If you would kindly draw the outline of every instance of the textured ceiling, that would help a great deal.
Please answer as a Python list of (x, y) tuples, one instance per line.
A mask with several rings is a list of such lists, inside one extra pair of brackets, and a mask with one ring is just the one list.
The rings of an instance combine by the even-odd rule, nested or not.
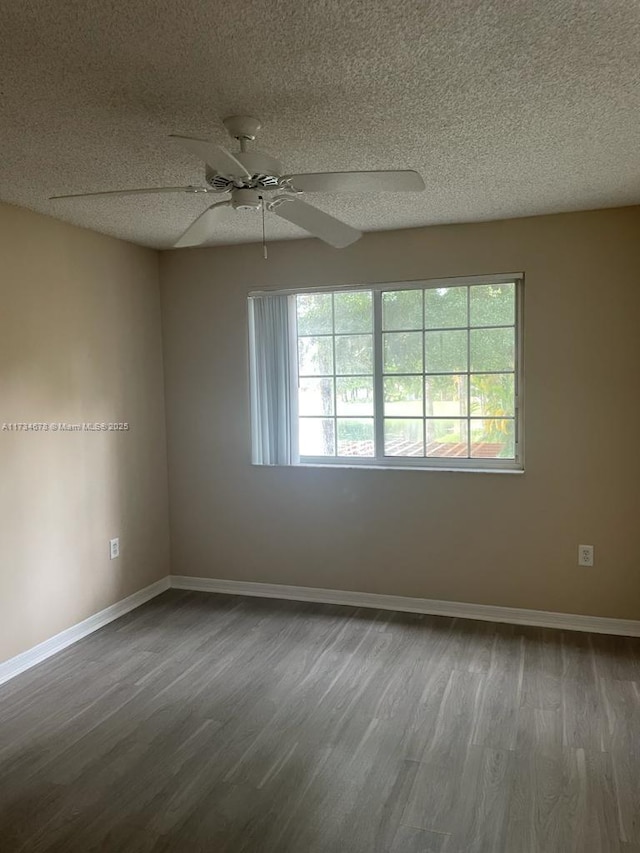
[[(201, 183), (202, 166), (166, 137), (172, 132), (212, 138), (226, 144), (221, 117), (241, 113), (258, 116), (264, 124), (259, 147), (282, 160), (288, 172), (413, 167), (424, 175), (426, 193), (306, 197), (362, 230), (400, 228), (443, 222), (478, 220), (640, 203), (640, 4), (635, 0), (341, 0), (61, 0), (0, 0), (0, 199), (148, 246), (169, 247), (212, 197), (168, 196), (52, 202), (48, 195), (127, 187)], [(259, 217), (239, 212), (212, 237), (211, 244), (260, 239)], [(298, 229), (270, 216), (267, 234), (273, 239), (304, 236)]]

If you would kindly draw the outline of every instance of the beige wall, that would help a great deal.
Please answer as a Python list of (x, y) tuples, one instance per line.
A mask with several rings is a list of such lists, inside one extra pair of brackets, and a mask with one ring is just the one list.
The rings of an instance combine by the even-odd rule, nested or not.
[[(373, 592), (640, 619), (639, 500), (640, 479), (638, 370), (640, 365), (640, 207), (615, 210), (370, 234), (346, 250), (334, 251), (313, 240), (272, 244), (267, 262), (256, 245), (162, 253), (161, 258), (173, 573)], [(248, 402), (246, 295), (253, 289), (443, 277), (525, 271), (526, 473), (522, 475), (456, 472), (251, 467)], [(588, 570), (577, 566), (577, 543), (595, 544), (596, 567)]]
[[(0, 205), (0, 660), (11, 657), (164, 576), (169, 572), (165, 431), (160, 314), (156, 253), (7, 205)], [(128, 421), (132, 429), (127, 433), (2, 432), (4, 422), (51, 422)], [(109, 561), (108, 539), (120, 536), (122, 557)]]

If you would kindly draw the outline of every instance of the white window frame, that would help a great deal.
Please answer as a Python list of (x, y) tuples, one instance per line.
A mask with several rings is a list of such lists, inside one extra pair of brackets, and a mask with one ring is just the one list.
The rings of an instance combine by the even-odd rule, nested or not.
[[(292, 362), (297, 364), (296, 295), (308, 293), (338, 293), (348, 291), (366, 291), (373, 293), (373, 318), (374, 444), (377, 455), (369, 457), (297, 456), (297, 447), (293, 448), (297, 462), (287, 467), (310, 466), (350, 468), (401, 469), (519, 473), (524, 471), (524, 363), (523, 354), (524, 304), (524, 272), (489, 275), (402, 281), (346, 286), (317, 286), (274, 291), (251, 292), (250, 297), (277, 293), (290, 296), (290, 343), (296, 355)], [(515, 455), (513, 459), (384, 456), (384, 426), (382, 296), (384, 292), (399, 290), (423, 290), (447, 287), (510, 283), (515, 284), (515, 368), (514, 372), (515, 392), (514, 410), (515, 442)], [(291, 433), (297, 444), (298, 428), (297, 403), (291, 407)], [(297, 401), (298, 387), (298, 375), (291, 375), (292, 399)], [(466, 375), (470, 375), (470, 365), (468, 361)], [(459, 327), (465, 330), (471, 327)]]

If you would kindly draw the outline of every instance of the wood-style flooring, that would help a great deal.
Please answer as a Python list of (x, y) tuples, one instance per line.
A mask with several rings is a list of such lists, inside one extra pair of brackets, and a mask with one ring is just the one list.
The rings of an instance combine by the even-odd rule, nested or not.
[(632, 853), (640, 853), (640, 640), (342, 607), (170, 591), (0, 687), (0, 852), (53, 851), (57, 853), (200, 853)]

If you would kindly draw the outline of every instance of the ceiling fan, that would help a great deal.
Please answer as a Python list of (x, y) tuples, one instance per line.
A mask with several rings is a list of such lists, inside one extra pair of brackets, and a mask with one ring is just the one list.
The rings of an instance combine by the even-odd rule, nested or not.
[(230, 210), (243, 211), (249, 210), (262, 211), (264, 240), (264, 215), (266, 211), (290, 222), (336, 248), (346, 247), (361, 237), (361, 232), (300, 199), (303, 193), (326, 192), (394, 192), (423, 191), (425, 187), (422, 177), (413, 170), (327, 172), (295, 174), (285, 174), (281, 163), (264, 152), (247, 149), (247, 143), (254, 141), (261, 125), (257, 119), (245, 116), (234, 116), (223, 120), (229, 135), (239, 141), (240, 151), (234, 154), (212, 141), (172, 135), (173, 140), (205, 162), (205, 183), (201, 186), (147, 188), (52, 196), (57, 199), (163, 193), (213, 194), (225, 198), (212, 204), (191, 224), (174, 245), (179, 248), (200, 245), (214, 235), (216, 224), (229, 214)]

